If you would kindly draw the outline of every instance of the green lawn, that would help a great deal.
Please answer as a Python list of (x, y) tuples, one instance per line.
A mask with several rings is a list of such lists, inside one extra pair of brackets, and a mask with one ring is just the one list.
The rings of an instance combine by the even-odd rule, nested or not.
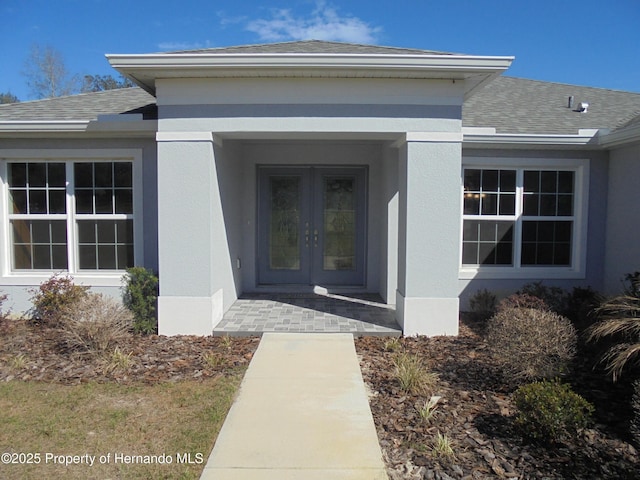
[[(6, 463), (6, 454), (0, 466), (0, 479), (36, 479), (55, 478), (78, 479), (102, 478), (119, 479), (192, 479), (199, 478), (241, 380), (241, 372), (234, 376), (223, 376), (199, 382), (160, 383), (155, 385), (127, 385), (90, 383), (73, 386), (46, 383), (13, 381), (0, 384), (0, 453), (27, 454), (14, 456), (9, 460), (40, 462), (20, 465)], [(68, 467), (59, 462), (82, 462)], [(148, 464), (132, 464), (133, 461), (152, 463)]]

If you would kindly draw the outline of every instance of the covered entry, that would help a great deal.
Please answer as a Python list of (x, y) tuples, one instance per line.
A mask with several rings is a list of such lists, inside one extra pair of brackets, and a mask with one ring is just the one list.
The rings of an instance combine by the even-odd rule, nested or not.
[(258, 285), (280, 284), (303, 285), (342, 285), (361, 286), (365, 285), (366, 191), (366, 167), (312, 167), (259, 167), (258, 194)]

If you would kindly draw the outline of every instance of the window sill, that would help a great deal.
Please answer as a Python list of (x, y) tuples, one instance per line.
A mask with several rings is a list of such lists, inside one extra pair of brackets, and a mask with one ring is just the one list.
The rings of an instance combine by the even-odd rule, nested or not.
[[(96, 287), (120, 287), (122, 284), (122, 278), (126, 271), (121, 272), (112, 271), (108, 272), (86, 272), (71, 274), (75, 284)], [(0, 286), (31, 286), (38, 285), (47, 280), (52, 276), (54, 272), (46, 272), (25, 272), (23, 273), (13, 272), (0, 277)], [(58, 272), (61, 276), (65, 276), (68, 272)]]
[(544, 267), (528, 267), (524, 268), (502, 267), (486, 267), (484, 268), (461, 268), (459, 271), (459, 280), (482, 279), (523, 279), (532, 280), (555, 279), (585, 279), (585, 272), (568, 267), (560, 267), (556, 268)]

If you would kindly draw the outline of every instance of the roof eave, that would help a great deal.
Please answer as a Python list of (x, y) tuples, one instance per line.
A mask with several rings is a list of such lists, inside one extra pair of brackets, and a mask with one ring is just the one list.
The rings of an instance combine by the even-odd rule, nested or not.
[(158, 127), (156, 120), (144, 120), (136, 121), (126, 120), (120, 121), (112, 120), (106, 121), (86, 120), (77, 120), (5, 121), (0, 121), (0, 136), (15, 135), (29, 136), (66, 135), (93, 135), (97, 136), (117, 134), (119, 136), (136, 137), (155, 136)]
[(630, 126), (618, 129), (608, 133), (601, 135), (599, 139), (601, 144), (606, 147), (616, 147), (628, 145), (633, 143), (640, 142), (640, 124), (635, 124)]
[(471, 148), (566, 148), (599, 149), (603, 148), (599, 138), (599, 130), (595, 129), (580, 129), (577, 134), (560, 134), (498, 133), (492, 128), (463, 127), (463, 146)]
[(497, 56), (440, 55), (331, 54), (182, 54), (106, 54), (107, 59), (114, 68), (150, 93), (155, 94), (155, 80), (160, 78), (209, 77), (298, 77), (317, 76), (340, 77), (403, 78), (469, 80), (468, 91), (509, 69), (514, 57)]

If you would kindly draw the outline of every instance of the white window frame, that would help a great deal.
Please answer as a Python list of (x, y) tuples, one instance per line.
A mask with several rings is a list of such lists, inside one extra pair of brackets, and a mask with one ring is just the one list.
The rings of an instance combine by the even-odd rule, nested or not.
[[(487, 265), (471, 266), (462, 264), (463, 228), (465, 218), (463, 200), (460, 207), (459, 274), (460, 279), (573, 279), (584, 279), (586, 271), (588, 207), (589, 179), (590, 163), (588, 159), (542, 158), (513, 158), (463, 157), (460, 181), (460, 198), (464, 199), (464, 169), (469, 168), (486, 170), (491, 169), (516, 170), (517, 179), (521, 179), (524, 170), (561, 170), (574, 172), (574, 198), (573, 229), (571, 249), (571, 262), (569, 266), (520, 266), (521, 236), (518, 229), (514, 230), (513, 246), (514, 265)], [(527, 217), (522, 215), (522, 182), (517, 182), (516, 191), (516, 216), (489, 216), (487, 220), (504, 220), (513, 221), (525, 217), (531, 220), (541, 219), (548, 220), (553, 217)], [(556, 217), (560, 221), (567, 217)]]
[[(144, 253), (144, 243), (142, 213), (143, 195), (142, 149), (35, 149), (13, 150), (0, 150), (0, 285), (33, 285), (38, 284), (50, 277), (54, 273), (67, 273), (73, 276), (77, 283), (95, 286), (120, 286), (124, 270), (80, 270), (78, 266), (77, 220), (90, 218), (110, 220), (127, 217), (121, 214), (89, 215), (85, 214), (76, 216), (73, 199), (73, 164), (79, 162), (132, 162), (134, 253), (134, 265), (142, 264)], [(68, 270), (12, 270), (12, 245), (9, 210), (8, 164), (13, 162), (60, 162), (65, 163), (67, 172), (67, 210), (66, 214), (38, 215), (30, 216), (34, 220), (64, 218), (67, 222)]]

